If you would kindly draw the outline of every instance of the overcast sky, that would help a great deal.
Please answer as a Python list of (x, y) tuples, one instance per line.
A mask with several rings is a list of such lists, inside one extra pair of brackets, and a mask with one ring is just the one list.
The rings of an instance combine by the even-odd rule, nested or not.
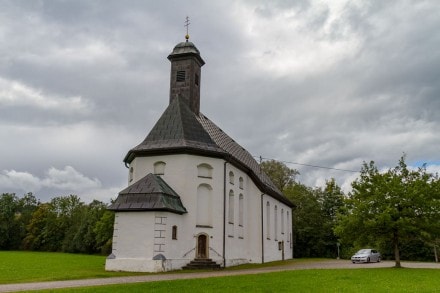
[(167, 57), (177, 43), (185, 40), (185, 16), (190, 16), (190, 40), (198, 47), (205, 62), (201, 78), (201, 111), (253, 155), (285, 161), (289, 167), (300, 170), (299, 181), (309, 186), (321, 186), (332, 176), (346, 191), (358, 173), (303, 166), (296, 163), (359, 171), (363, 162), (373, 160), (381, 168), (395, 167), (403, 153), (407, 153), (407, 164), (416, 167), (427, 162), (429, 172), (440, 172), (440, 1), (210, 1), (78, 1), (36, 1), (0, 0), (0, 192), (14, 192), (19, 196), (32, 191), (42, 202), (59, 195), (77, 194), (86, 202), (97, 199), (107, 202), (126, 186), (128, 171), (122, 161), (127, 151), (145, 138), (168, 104), (170, 64)]

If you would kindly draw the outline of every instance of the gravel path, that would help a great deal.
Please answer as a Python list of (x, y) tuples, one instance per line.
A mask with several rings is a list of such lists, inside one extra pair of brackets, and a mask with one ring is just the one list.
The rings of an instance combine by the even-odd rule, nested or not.
[[(0, 285), (0, 292), (12, 292), (32, 290), (36, 290), (79, 287), (129, 283), (146, 282), (182, 279), (207, 278), (215, 277), (263, 273), (290, 270), (317, 269), (330, 269), (334, 268), (341, 269), (380, 268), (389, 267), (394, 267), (394, 261), (384, 261), (380, 263), (357, 264), (353, 264), (349, 261), (345, 260), (321, 260), (323, 261), (300, 262), (287, 265), (271, 267), (230, 271), (195, 272), (183, 273), (177, 273), (159, 274), (140, 276), (118, 277), (94, 279), (75, 280), (46, 282), (11, 284)], [(414, 268), (425, 268), (440, 269), (440, 263), (401, 262), (403, 267)]]

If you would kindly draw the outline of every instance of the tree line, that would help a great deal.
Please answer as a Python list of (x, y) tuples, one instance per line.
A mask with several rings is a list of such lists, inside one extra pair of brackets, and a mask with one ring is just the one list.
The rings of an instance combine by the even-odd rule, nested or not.
[(260, 163), (263, 169), (287, 198), (295, 204), (293, 215), (294, 257), (335, 257), (348, 258), (359, 248), (376, 248), (380, 250), (384, 259), (393, 259), (399, 268), (401, 259), (414, 260), (438, 261), (438, 247), (440, 243), (440, 180), (438, 175), (427, 172), (425, 165), (414, 171), (405, 164), (405, 156), (401, 156), (397, 166), (386, 171), (380, 172), (373, 161), (363, 164), (359, 177), (352, 184), (352, 190), (346, 195), (333, 179), (328, 180), (323, 188), (310, 188), (296, 181), (297, 170), (291, 169), (281, 162), (272, 160)]
[[(427, 172), (425, 165), (413, 171), (406, 165), (404, 155), (395, 167), (380, 173), (374, 162), (364, 163), (359, 176), (352, 184), (352, 190), (345, 195), (334, 179), (327, 180), (324, 187), (312, 188), (296, 181), (297, 170), (288, 168), (285, 164), (274, 160), (262, 162), (261, 167), (283, 193), (295, 205), (292, 216), (294, 258), (309, 257), (349, 258), (356, 250), (367, 247), (379, 249), (384, 259), (395, 259), (396, 266), (400, 266), (400, 259), (413, 260), (438, 260), (437, 249), (440, 244), (440, 180), (438, 175)], [(77, 195), (55, 197), (47, 203), (41, 203), (31, 192), (19, 197), (14, 194), (4, 193), (0, 196), (0, 250), (27, 250), (109, 254), (111, 250), (114, 218), (114, 212), (107, 210), (107, 204), (96, 200), (86, 205)]]
[(96, 254), (109, 254), (111, 250), (114, 216), (113, 212), (108, 211), (105, 203), (95, 200), (88, 204), (83, 203), (78, 196), (74, 195), (55, 197), (50, 202), (44, 203), (40, 202), (31, 192), (20, 197), (10, 193), (3, 193), (0, 197), (0, 250), (20, 250), (49, 251)]

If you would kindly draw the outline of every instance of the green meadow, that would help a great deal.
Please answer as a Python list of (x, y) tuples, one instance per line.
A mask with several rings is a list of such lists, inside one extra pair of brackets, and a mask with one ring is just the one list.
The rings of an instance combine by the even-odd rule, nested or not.
[(440, 271), (435, 269), (382, 269), (339, 269), (299, 270), (249, 275), (233, 276), (202, 279), (179, 280), (128, 284), (97, 287), (55, 290), (45, 292), (440, 292)]
[(108, 272), (104, 271), (105, 257), (103, 256), (61, 253), (35, 252), (9, 251), (0, 251), (0, 284), (28, 282), (36, 282), (81, 279), (134, 275), (133, 273), (113, 272)]
[[(41, 291), (44, 292), (169, 292), (173, 291), (186, 292), (295, 292), (440, 292), (440, 270), (434, 269), (421, 269), (371, 268), (369, 269), (335, 269), (297, 270), (249, 275), (166, 281), (79, 288), (75, 288)], [(105, 257), (99, 256), (58, 253), (20, 252), (10, 252), (0, 251), (0, 284), (27, 282), (63, 280), (94, 278), (102, 278), (137, 274), (131, 273), (104, 272)], [(264, 265), (257, 265), (252, 267), (269, 266), (274, 265), (269, 263)], [(247, 264), (246, 268), (252, 268)]]

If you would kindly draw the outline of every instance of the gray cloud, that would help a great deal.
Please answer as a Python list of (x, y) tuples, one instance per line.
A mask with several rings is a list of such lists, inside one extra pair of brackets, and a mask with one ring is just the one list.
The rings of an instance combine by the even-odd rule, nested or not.
[[(190, 35), (206, 62), (202, 76), (202, 111), (254, 155), (291, 162), (354, 170), (359, 170), (363, 161), (375, 160), (380, 167), (394, 166), (405, 151), (410, 164), (430, 163), (429, 170), (438, 170), (440, 90), (440, 32), (440, 4), (435, 1), (364, 2), (360, 1), (319, 2), (311, 1), (208, 1), (124, 1), (38, 1), (3, 1), (0, 16), (0, 170), (0, 192), (35, 192), (42, 200), (68, 191), (60, 187), (89, 182), (75, 192), (84, 197), (110, 199), (126, 185), (126, 170), (121, 161), (127, 151), (143, 140), (168, 103), (170, 66), (166, 57), (185, 34), (183, 21), (188, 14), (191, 18)], [(300, 181), (315, 187), (333, 176), (347, 190), (356, 173), (314, 168), (289, 163), (290, 167), (300, 169)], [(56, 174), (75, 174), (70, 182), (66, 176), (62, 184), (42, 184), (52, 178), (47, 170), (57, 170)]]

